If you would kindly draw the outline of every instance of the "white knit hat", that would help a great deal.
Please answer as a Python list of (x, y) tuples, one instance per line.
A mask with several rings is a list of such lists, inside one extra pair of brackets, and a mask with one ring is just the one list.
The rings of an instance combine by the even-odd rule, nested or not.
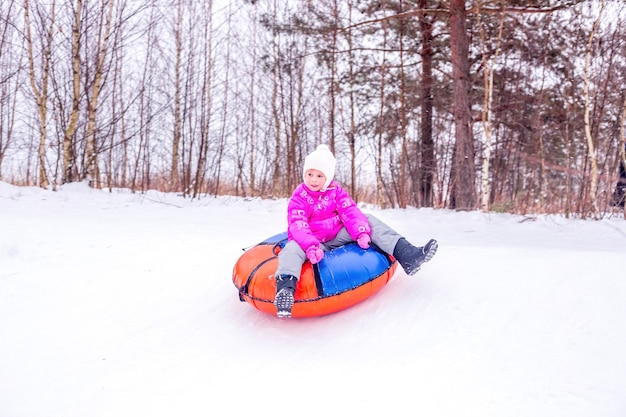
[(303, 170), (303, 178), (305, 177), (305, 173), (310, 169), (315, 169), (320, 171), (326, 176), (326, 182), (320, 191), (325, 191), (333, 179), (335, 171), (336, 161), (334, 156), (327, 145), (323, 144), (319, 144), (317, 149), (308, 155), (305, 159)]

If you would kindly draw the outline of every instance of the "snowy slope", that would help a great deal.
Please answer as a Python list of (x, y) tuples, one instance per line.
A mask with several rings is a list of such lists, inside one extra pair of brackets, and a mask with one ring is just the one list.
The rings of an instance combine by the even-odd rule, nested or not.
[(416, 276), (408, 278), (400, 271), (379, 294), (348, 310), (320, 318), (279, 320), (240, 302), (231, 279), (233, 266), (243, 249), (285, 229), (285, 200), (269, 201), (221, 197), (191, 201), (163, 193), (132, 194), (124, 190), (97, 191), (80, 184), (65, 186), (58, 192), (0, 184), (0, 417), (104, 417), (246, 415), (379, 415), (515, 417), (623, 417), (626, 413), (626, 284), (625, 273), (626, 221), (616, 216), (599, 221), (569, 220), (553, 216), (532, 217), (423, 209), (385, 210), (366, 208), (418, 245), (433, 237), (440, 241), (439, 253)]

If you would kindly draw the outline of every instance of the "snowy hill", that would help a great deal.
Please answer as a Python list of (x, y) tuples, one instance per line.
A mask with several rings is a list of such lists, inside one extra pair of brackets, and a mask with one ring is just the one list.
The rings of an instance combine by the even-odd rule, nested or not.
[(243, 249), (284, 230), (286, 201), (247, 200), (230, 197), (189, 200), (163, 193), (132, 194), (124, 190), (98, 191), (79, 184), (65, 186), (58, 192), (0, 184), (0, 417), (104, 417), (246, 415), (344, 416), (377, 415), (516, 417), (623, 417), (626, 413), (626, 278), (625, 273), (626, 221), (617, 217), (596, 221), (569, 220), (554, 216), (532, 217), (423, 209), (381, 210), (366, 208), (418, 245), (433, 237), (440, 242), (439, 253), (416, 276), (408, 278), (402, 271), (379, 293), (351, 309), (321, 318), (280, 320), (240, 302), (231, 279), (233, 266)]

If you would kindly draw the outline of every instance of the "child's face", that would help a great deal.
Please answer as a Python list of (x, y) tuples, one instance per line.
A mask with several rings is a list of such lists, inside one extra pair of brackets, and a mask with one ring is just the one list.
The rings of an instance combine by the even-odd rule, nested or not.
[(320, 191), (324, 185), (326, 181), (326, 177), (321, 171), (314, 169), (310, 169), (305, 172), (304, 180), (307, 187), (313, 191)]

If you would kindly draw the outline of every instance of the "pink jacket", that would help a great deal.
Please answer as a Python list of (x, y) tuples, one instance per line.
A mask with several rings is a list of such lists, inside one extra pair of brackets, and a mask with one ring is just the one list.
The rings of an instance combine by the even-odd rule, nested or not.
[(288, 238), (297, 242), (305, 252), (310, 246), (317, 246), (321, 243), (328, 242), (335, 238), (340, 230), (345, 227), (354, 241), (361, 233), (371, 234), (371, 229), (367, 219), (347, 192), (337, 182), (333, 181), (325, 192), (313, 192), (303, 183), (296, 188), (288, 204)]

